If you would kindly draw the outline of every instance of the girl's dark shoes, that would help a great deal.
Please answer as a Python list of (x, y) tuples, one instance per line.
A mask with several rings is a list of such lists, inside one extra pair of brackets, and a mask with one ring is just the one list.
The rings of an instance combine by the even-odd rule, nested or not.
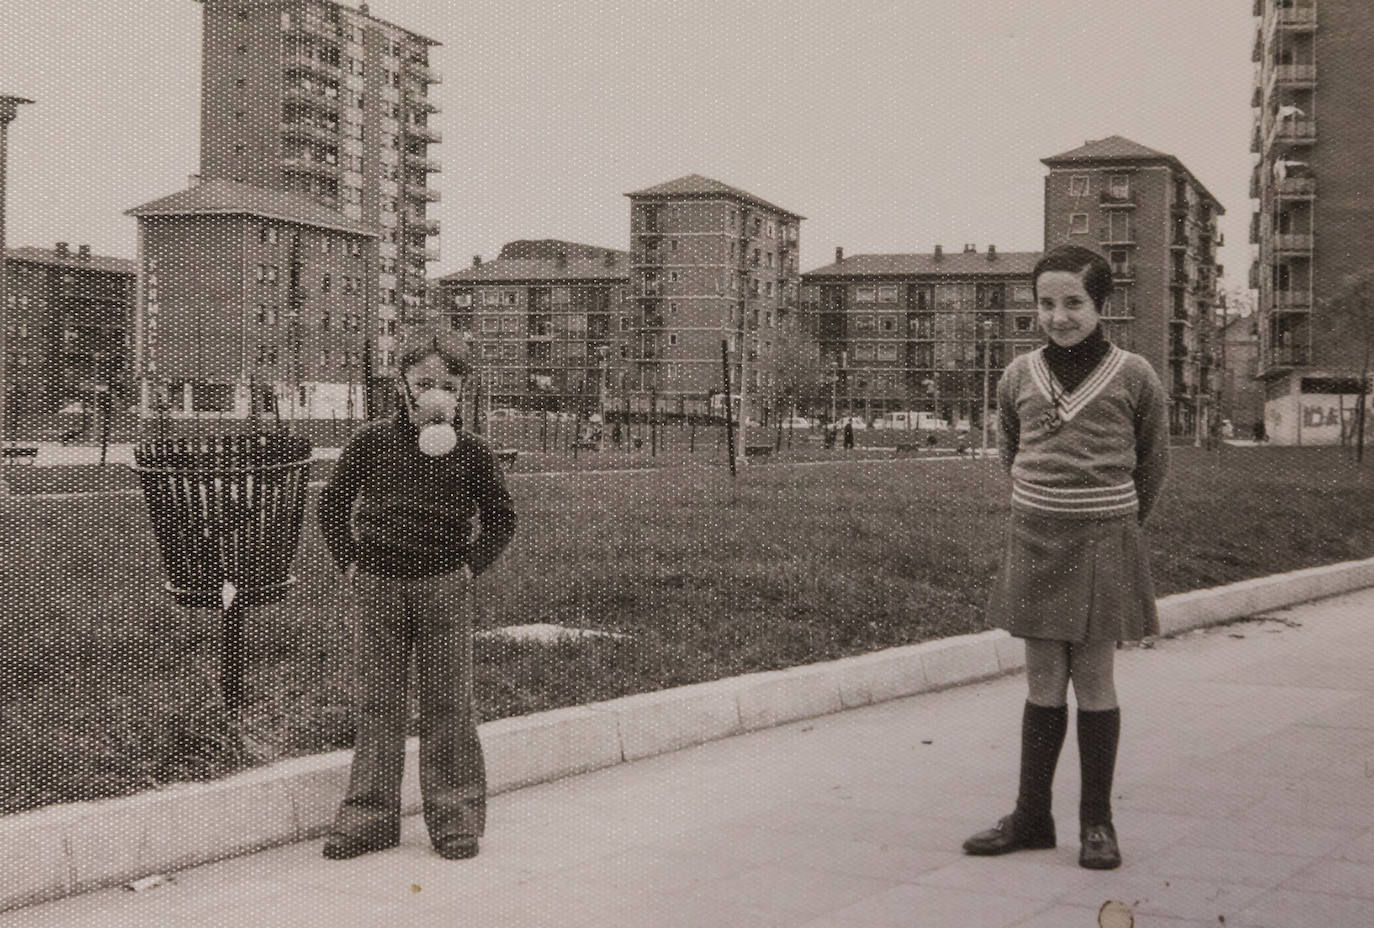
[(990, 829), (977, 833), (966, 840), (963, 845), (964, 852), (971, 855), (984, 856), (999, 855), (1019, 850), (1056, 848), (1056, 839), (1053, 821), (1049, 820), (1032, 827), (1018, 825), (1016, 815), (1007, 815), (998, 821), (997, 825)]
[(436, 851), (441, 857), (452, 860), (473, 858), (478, 854), (479, 848), (478, 838), (469, 836), (451, 836), (436, 841), (434, 845)]
[(1113, 824), (1106, 824), (1084, 826), (1081, 832), (1081, 847), (1079, 861), (1081, 867), (1098, 870), (1114, 869), (1120, 866), (1122, 861)]
[(396, 846), (399, 842), (399, 835), (393, 835), (380, 838), (367, 838), (354, 836), (338, 832), (331, 832), (326, 839), (323, 848), (323, 857), (333, 860), (345, 860), (354, 858), (370, 852), (385, 850)]

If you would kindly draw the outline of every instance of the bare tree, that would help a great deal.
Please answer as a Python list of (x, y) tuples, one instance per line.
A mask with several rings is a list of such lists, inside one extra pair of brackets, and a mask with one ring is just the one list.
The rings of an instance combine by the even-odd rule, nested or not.
[(1358, 369), (1358, 402), (1356, 414), (1356, 462), (1362, 462), (1364, 442), (1366, 411), (1369, 391), (1371, 362), (1374, 358), (1374, 270), (1347, 276), (1331, 299), (1326, 301), (1320, 316), (1329, 337), (1329, 344), (1333, 346), (1333, 362)]
[(779, 329), (776, 339), (774, 357), (779, 395), (786, 401), (789, 397), (793, 404), (813, 403), (826, 386), (827, 372), (820, 359), (819, 346), (798, 324), (793, 323)]

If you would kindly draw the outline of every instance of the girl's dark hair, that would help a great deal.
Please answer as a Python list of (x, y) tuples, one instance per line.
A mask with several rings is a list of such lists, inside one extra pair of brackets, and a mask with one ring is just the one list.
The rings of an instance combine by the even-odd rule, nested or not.
[(403, 375), (412, 367), (433, 354), (440, 358), (451, 375), (462, 378), (468, 377), (471, 369), (467, 344), (449, 333), (432, 332), (418, 332), (407, 338), (400, 351), (398, 359), (398, 371)]
[(1085, 247), (1065, 244), (1057, 246), (1044, 254), (1034, 267), (1032, 273), (1033, 294), (1038, 302), (1038, 278), (1043, 272), (1062, 271), (1081, 275), (1085, 291), (1093, 301), (1096, 309), (1100, 312), (1110, 296), (1113, 288), (1113, 274), (1110, 264), (1101, 254)]

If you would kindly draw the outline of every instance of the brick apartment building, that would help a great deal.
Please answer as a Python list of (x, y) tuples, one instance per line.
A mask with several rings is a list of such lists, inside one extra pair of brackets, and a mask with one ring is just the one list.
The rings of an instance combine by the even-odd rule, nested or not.
[(994, 405), (997, 377), (1011, 358), (1040, 344), (1030, 274), (1040, 252), (998, 252), (993, 245), (980, 254), (972, 244), (957, 253), (945, 253), (940, 245), (930, 254), (867, 254), (847, 256), (837, 247), (834, 263), (802, 274), (801, 303), (804, 332), (818, 344), (827, 386), (806, 405), (810, 411), (834, 415), (857, 414), (869, 419), (894, 410), (933, 410), (951, 421), (980, 422), (985, 378), (989, 385), (989, 406)]
[(117, 409), (130, 401), (130, 349), (136, 263), (130, 260), (94, 255), (86, 244), (73, 250), (64, 241), (51, 250), (29, 247), (7, 249), (5, 266), (8, 279), (5, 313), (7, 364), (6, 423), (26, 432), (38, 419), (80, 402), (96, 408), (107, 388)]
[(652, 402), (668, 413), (697, 414), (724, 410), (721, 341), (727, 341), (734, 404), (742, 393), (746, 416), (765, 423), (779, 399), (775, 359), (782, 334), (796, 323), (800, 275), (798, 269), (799, 229), (804, 217), (719, 181), (694, 174), (627, 194), (631, 205), (631, 253), (629, 333), (623, 378), (616, 388), (630, 398), (632, 408), (648, 408)]
[(591, 412), (605, 397), (619, 409), (634, 336), (632, 305), (629, 301), (630, 254), (624, 251), (558, 240), (521, 240), (505, 244), (496, 260), (485, 262), (476, 256), (471, 267), (440, 277), (433, 286), (433, 311), (440, 325), (471, 335), (474, 361), (493, 405), (519, 408)]
[(1115, 287), (1104, 320), (1108, 338), (1150, 360), (1168, 392), (1171, 428), (1176, 434), (1191, 435), (1212, 416), (1215, 385), (1211, 328), (1221, 268), (1214, 250), (1223, 243), (1216, 219), (1225, 212), (1222, 206), (1178, 159), (1119, 136), (1111, 136), (1041, 160), (1050, 169), (1044, 181), (1044, 241), (1046, 249), (1065, 242), (1094, 248), (1108, 257), (1114, 269)]
[(395, 373), (384, 365), (406, 327), (425, 322), (426, 263), (438, 260), (439, 223), (425, 209), (440, 198), (430, 181), (441, 168), (433, 152), (442, 137), (430, 124), (438, 109), (429, 92), (441, 77), (429, 62), (434, 40), (370, 15), (365, 2), (356, 10), (330, 0), (196, 0), (204, 5), (200, 177), (304, 194), (378, 234), (367, 242), (367, 269), (361, 273), (370, 331), (375, 331), (373, 377), (386, 378)]
[(1265, 393), (1265, 419), (1270, 440), (1284, 444), (1333, 444), (1349, 433), (1358, 391), (1358, 347), (1342, 340), (1327, 324), (1330, 302), (1348, 276), (1369, 272), (1374, 251), (1374, 198), (1371, 194), (1370, 166), (1374, 161), (1374, 130), (1367, 113), (1374, 82), (1368, 59), (1374, 46), (1374, 21), (1367, 3), (1355, 0), (1254, 0), (1255, 32), (1251, 59), (1255, 62), (1251, 104), (1255, 111), (1250, 150), (1257, 156), (1250, 192), (1255, 204), (1249, 238), (1259, 248), (1249, 283), (1258, 290), (1259, 374)]
[(323, 206), (311, 196), (221, 180), (207, 180), (189, 189), (127, 211), (138, 219), (138, 295), (134, 323), (134, 374), (139, 383), (140, 415), (195, 419), (245, 418), (254, 412), (286, 419), (361, 419), (366, 399), (365, 375), (368, 361), (366, 272), (369, 246), (375, 247), (376, 231)]

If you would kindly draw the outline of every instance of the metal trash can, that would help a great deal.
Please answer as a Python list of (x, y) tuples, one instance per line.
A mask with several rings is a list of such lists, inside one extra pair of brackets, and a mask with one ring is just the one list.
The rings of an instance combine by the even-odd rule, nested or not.
[(299, 544), (311, 458), (310, 439), (282, 432), (265, 433), (140, 441), (135, 447), (133, 471), (137, 472), (168, 578), (165, 588), (178, 603), (190, 607), (216, 607), (222, 610), (223, 640), (221, 686), (227, 705), (237, 708), (242, 700), (244, 607), (280, 601), (295, 581), (289, 570)]

